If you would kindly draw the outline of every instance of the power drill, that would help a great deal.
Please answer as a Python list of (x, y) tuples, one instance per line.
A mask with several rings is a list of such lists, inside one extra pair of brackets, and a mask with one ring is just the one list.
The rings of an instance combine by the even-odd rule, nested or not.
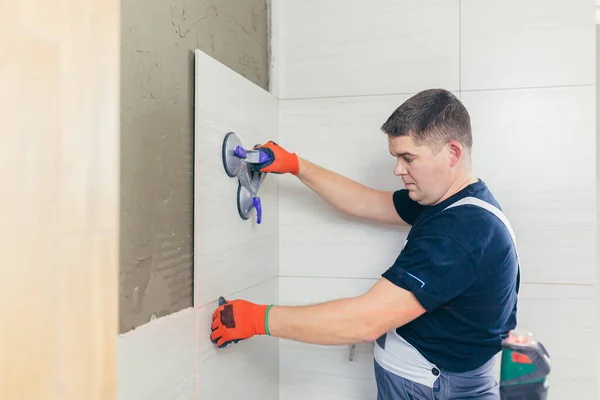
[(502, 349), (500, 380), (500, 394), (502, 400), (546, 400), (548, 396), (549, 385), (548, 378), (551, 368), (549, 355), (543, 344), (534, 340), (530, 332), (518, 331), (510, 331), (508, 337), (502, 342)]

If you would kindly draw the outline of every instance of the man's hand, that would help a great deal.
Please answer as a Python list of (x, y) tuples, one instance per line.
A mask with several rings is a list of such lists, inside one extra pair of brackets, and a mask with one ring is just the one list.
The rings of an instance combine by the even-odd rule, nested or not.
[(256, 335), (263, 335), (268, 334), (268, 327), (267, 314), (270, 307), (267, 305), (259, 305), (243, 300), (234, 300), (227, 302), (221, 297), (219, 302), (220, 304), (213, 314), (211, 341), (216, 344), (220, 348), (225, 347), (231, 342), (236, 343), (240, 340), (246, 339)]
[(259, 149), (269, 154), (271, 160), (261, 164), (256, 164), (252, 166), (253, 170), (260, 172), (266, 172), (282, 174), (286, 173), (290, 173), (297, 176), (299, 172), (299, 161), (296, 154), (288, 152), (276, 143), (272, 141), (270, 141), (263, 145), (255, 146), (255, 150)]

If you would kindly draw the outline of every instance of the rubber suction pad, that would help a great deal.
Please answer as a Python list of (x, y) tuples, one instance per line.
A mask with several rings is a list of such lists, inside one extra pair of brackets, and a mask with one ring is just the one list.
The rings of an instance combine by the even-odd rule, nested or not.
[(249, 219), (253, 206), (253, 197), (251, 192), (240, 184), (238, 186), (237, 201), (237, 205), (239, 214), (241, 218), (245, 220)]
[(235, 177), (238, 173), (243, 163), (242, 159), (238, 157), (235, 153), (236, 147), (242, 145), (240, 140), (234, 132), (230, 132), (225, 135), (222, 146), (222, 160), (225, 171), (229, 177)]

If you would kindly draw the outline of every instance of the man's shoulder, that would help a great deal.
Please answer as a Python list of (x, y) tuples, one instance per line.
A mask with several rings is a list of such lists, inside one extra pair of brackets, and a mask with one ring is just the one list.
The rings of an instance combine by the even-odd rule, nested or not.
[(454, 198), (443, 204), (433, 212), (424, 215), (413, 235), (415, 236), (430, 235), (444, 235), (461, 244), (467, 243), (470, 247), (477, 243), (488, 246), (490, 238), (503, 237), (510, 242), (510, 236), (504, 222), (501, 218), (505, 218), (500, 205), (485, 185), (483, 188)]
[[(466, 230), (476, 230), (486, 229), (497, 226), (503, 222), (493, 213), (477, 202), (471, 202), (467, 200), (466, 202), (443, 209), (429, 216), (422, 221), (419, 227), (427, 231), (434, 230), (451, 235), (455, 232), (463, 232)], [(486, 200), (476, 199), (484, 202)], [(496, 205), (495, 207), (501, 211)]]

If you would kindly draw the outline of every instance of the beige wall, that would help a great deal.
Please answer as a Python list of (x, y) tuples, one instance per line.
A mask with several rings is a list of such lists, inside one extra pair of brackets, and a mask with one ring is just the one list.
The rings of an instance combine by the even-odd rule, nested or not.
[(121, 193), (120, 290), (120, 332), (125, 332), (147, 322), (153, 317), (160, 317), (191, 306), (193, 290), (193, 118), (194, 49), (200, 49), (261, 87), (268, 88), (267, 0), (199, 0), (195, 1), (183, 0), (124, 0), (122, 4), (121, 93)]

